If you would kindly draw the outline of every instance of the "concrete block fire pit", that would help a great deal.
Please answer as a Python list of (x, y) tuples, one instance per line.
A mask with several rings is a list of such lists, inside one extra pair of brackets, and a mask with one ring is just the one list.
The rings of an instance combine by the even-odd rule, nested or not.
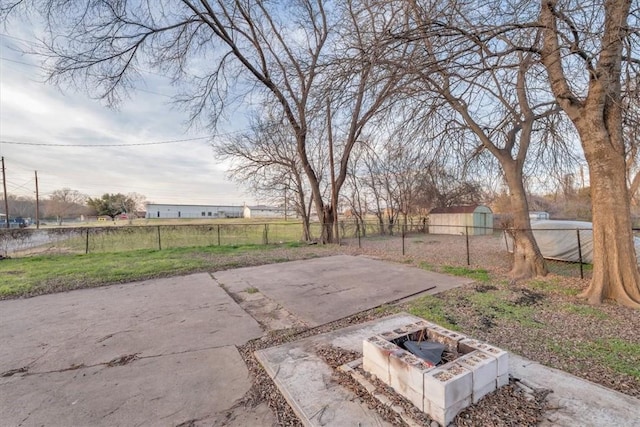
[[(487, 394), (508, 383), (508, 353), (496, 347), (449, 330), (427, 321), (420, 321), (367, 338), (363, 342), (363, 369), (391, 387), (440, 424), (444, 426), (448, 425), (458, 413), (472, 403), (476, 403)], [(419, 342), (430, 341), (443, 344), (445, 349), (442, 360), (437, 365), (432, 361), (417, 356), (402, 348), (407, 341)]]

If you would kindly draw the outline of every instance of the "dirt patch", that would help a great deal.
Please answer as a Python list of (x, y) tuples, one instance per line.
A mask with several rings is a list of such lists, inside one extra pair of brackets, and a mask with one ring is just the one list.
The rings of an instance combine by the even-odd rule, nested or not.
[(481, 293), (485, 293), (489, 291), (497, 290), (497, 287), (496, 287), (492, 285), (482, 284), (478, 284), (474, 286), (474, 290), (477, 292)]
[(521, 294), (513, 303), (516, 305), (524, 306), (528, 306), (535, 305), (541, 302), (545, 297), (545, 295), (541, 293), (535, 292), (525, 288), (522, 288), (517, 291)]

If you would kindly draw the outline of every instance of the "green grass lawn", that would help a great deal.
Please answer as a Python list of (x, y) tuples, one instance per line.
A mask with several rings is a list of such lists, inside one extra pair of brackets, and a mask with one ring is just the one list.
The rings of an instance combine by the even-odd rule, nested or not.
[[(256, 263), (252, 260), (238, 260), (242, 258), (259, 256), (264, 260), (260, 263), (275, 262), (284, 258), (273, 250), (284, 247), (280, 245), (235, 245), (233, 246), (217, 246), (181, 248), (171, 248), (160, 251), (147, 249), (124, 252), (96, 253), (71, 255), (52, 255), (5, 259), (0, 262), (0, 298), (14, 298), (96, 286), (204, 271), (210, 271)], [(287, 244), (285, 248), (297, 247), (297, 244)]]

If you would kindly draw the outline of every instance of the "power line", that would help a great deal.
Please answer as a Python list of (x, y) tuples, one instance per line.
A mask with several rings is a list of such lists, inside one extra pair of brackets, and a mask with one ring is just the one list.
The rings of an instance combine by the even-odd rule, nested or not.
[(239, 134), (249, 131), (246, 129), (239, 129), (239, 130), (220, 133), (214, 135), (175, 140), (159, 141), (154, 142), (138, 143), (110, 144), (72, 144), (50, 143), (39, 143), (19, 141), (0, 140), (0, 144), (8, 144), (17, 145), (34, 146), (57, 147), (81, 147), (85, 148), (100, 147), (118, 147), (141, 146), (155, 145), (168, 144), (193, 141), (207, 139), (211, 139)]
[(198, 137), (200, 138), (195, 138), (179, 140), (142, 143), (113, 144), (93, 144), (89, 145), (85, 144), (68, 144), (46, 143), (40, 143), (22, 142), (14, 141), (0, 140), (0, 144), (9, 144), (18, 145), (35, 146), (58, 147), (82, 147), (86, 148), (99, 147), (118, 147), (141, 146), (167, 144), (200, 140), (209, 138), (211, 137)]

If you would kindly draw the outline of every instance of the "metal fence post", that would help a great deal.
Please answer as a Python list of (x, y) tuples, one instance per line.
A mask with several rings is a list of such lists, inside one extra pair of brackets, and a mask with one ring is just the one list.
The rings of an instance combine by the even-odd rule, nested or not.
[(264, 226), (264, 236), (263, 240), (265, 245), (267, 245), (269, 244), (268, 235), (268, 224), (265, 223)]
[(402, 226), (402, 254), (404, 257), (405, 253), (405, 242), (406, 226), (404, 223)]
[(465, 226), (466, 245), (467, 264), (468, 265), (470, 265), (470, 257), (469, 238), (468, 226)]
[(157, 228), (158, 247), (158, 250), (162, 250), (161, 239), (161, 234), (160, 225), (158, 225)]
[(85, 251), (85, 254), (88, 254), (89, 252), (89, 228), (87, 228), (86, 233)]
[(219, 247), (221, 245), (220, 230), (220, 224), (217, 224), (217, 241)]
[(580, 279), (584, 279), (583, 267), (583, 263), (581, 246), (580, 229), (576, 229), (577, 235), (578, 250), (580, 269)]
[(359, 226), (356, 231), (357, 233), (358, 242), (358, 246), (360, 249), (362, 248), (361, 243), (361, 234)]

